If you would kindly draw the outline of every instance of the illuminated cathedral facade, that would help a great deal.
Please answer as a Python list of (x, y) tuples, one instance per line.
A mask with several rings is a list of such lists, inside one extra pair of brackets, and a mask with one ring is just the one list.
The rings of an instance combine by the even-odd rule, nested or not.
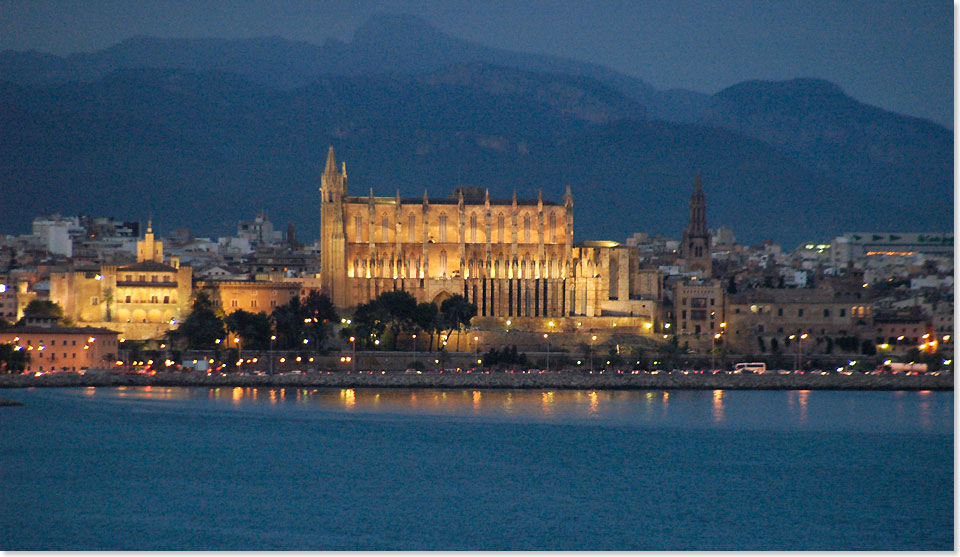
[(454, 294), (461, 294), (477, 306), (477, 317), (562, 317), (616, 315), (655, 319), (662, 280), (656, 273), (642, 273), (631, 251), (614, 242), (585, 242), (573, 245), (573, 196), (568, 185), (561, 203), (543, 199), (539, 192), (536, 199), (493, 199), (485, 189), (458, 186), (449, 197), (431, 198), (425, 190), (422, 198), (386, 197), (348, 195), (346, 165), (337, 166), (334, 148), (330, 147), (321, 181), (321, 286), (339, 308), (353, 307), (389, 290), (406, 290), (419, 300), (437, 303)]

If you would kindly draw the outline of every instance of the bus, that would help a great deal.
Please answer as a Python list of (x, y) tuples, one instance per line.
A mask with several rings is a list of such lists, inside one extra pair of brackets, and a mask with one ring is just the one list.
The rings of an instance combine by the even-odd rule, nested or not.
[(733, 373), (754, 373), (761, 374), (766, 372), (766, 364), (762, 362), (753, 362), (751, 363), (738, 363), (734, 365)]

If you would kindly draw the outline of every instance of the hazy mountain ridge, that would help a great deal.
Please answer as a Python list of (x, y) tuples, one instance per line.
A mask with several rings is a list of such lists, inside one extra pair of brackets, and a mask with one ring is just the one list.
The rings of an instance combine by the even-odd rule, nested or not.
[[(0, 90), (0, 102), (10, 120), (0, 131), (2, 144), (19, 146), (3, 159), (5, 191), (46, 191), (48, 197), (21, 195), (23, 210), (5, 223), (24, 231), (35, 214), (52, 211), (156, 217), (172, 226), (187, 226), (202, 234), (231, 233), (236, 222), (264, 208), (277, 223), (293, 222), (305, 239), (317, 234), (318, 186), (327, 145), (334, 144), (348, 168), (352, 193), (363, 195), (372, 187), (378, 195), (419, 196), (427, 188), (432, 196), (444, 196), (458, 183), (488, 187), (495, 196), (509, 197), (514, 189), (529, 197), (540, 187), (546, 197), (559, 199), (567, 182), (575, 189), (578, 238), (622, 238), (640, 229), (677, 236), (687, 219), (687, 205), (695, 172), (701, 171), (710, 203), (709, 222), (733, 227), (741, 237), (752, 241), (771, 236), (788, 242), (841, 231), (841, 222), (863, 228), (866, 224), (844, 216), (838, 207), (818, 208), (820, 195), (840, 187), (764, 143), (717, 128), (621, 118), (620, 110), (637, 106), (592, 82), (543, 75), (529, 86), (543, 88), (584, 86), (573, 98), (604, 98), (612, 108), (603, 124), (592, 124), (559, 105), (539, 102), (526, 88), (532, 74), (488, 66), (455, 73), (428, 74), (414, 78), (400, 76), (323, 78), (308, 86), (286, 91), (260, 87), (232, 74), (170, 70), (122, 70), (94, 83), (25, 88), (8, 84)], [(810, 214), (829, 220), (812, 222)], [(484, 76), (476, 84), (469, 75)]]
[[(0, 93), (4, 174), (0, 186), (26, 203), (22, 212), (7, 218), (5, 231), (25, 230), (34, 214), (51, 211), (146, 215), (150, 208), (204, 234), (232, 232), (235, 222), (262, 208), (280, 225), (292, 220), (305, 239), (317, 233), (317, 187), (327, 145), (333, 143), (350, 167), (352, 193), (417, 194), (445, 195), (457, 182), (488, 187), (494, 194), (508, 196), (515, 187), (529, 196), (539, 187), (555, 199), (570, 182), (577, 198), (577, 239), (603, 237), (620, 240), (638, 229), (679, 236), (694, 174), (702, 171), (709, 204), (708, 223), (733, 227), (739, 237), (753, 242), (768, 236), (788, 244), (853, 229), (952, 230), (952, 133), (936, 124), (883, 111), (848, 98), (836, 85), (816, 80), (741, 83), (711, 97), (681, 90), (657, 91), (640, 80), (592, 64), (488, 48), (447, 36), (414, 17), (382, 16), (359, 28), (351, 42), (331, 40), (319, 46), (277, 38), (177, 40), (134, 38), (97, 53), (58, 57), (36, 53), (0, 53)], [(19, 192), (50, 191), (51, 203)], [(90, 187), (104, 195), (89, 197)]]
[(99, 80), (115, 70), (143, 68), (169, 68), (193, 71), (220, 71), (238, 74), (257, 84), (288, 89), (307, 85), (322, 75), (412, 74), (434, 72), (454, 65), (477, 62), (536, 72), (562, 73), (593, 78), (618, 90), (645, 106), (654, 117), (692, 122), (709, 95), (681, 89), (658, 91), (639, 79), (593, 64), (557, 57), (522, 53), (492, 48), (449, 36), (416, 17), (399, 15), (383, 15), (374, 17), (357, 29), (350, 43), (329, 39), (322, 46), (275, 37), (244, 39), (164, 39), (149, 37), (133, 37), (104, 50), (61, 57), (44, 53), (7, 51), (0, 52), (0, 79), (21, 84), (54, 84), (72, 81), (90, 82)]
[(758, 138), (771, 144), (826, 175), (847, 185), (835, 198), (841, 203), (856, 203), (863, 197), (885, 192), (897, 198), (909, 218), (915, 218), (926, 209), (932, 227), (949, 229), (954, 214), (933, 210), (953, 201), (953, 137), (950, 131), (930, 121), (901, 115), (861, 103), (849, 97), (836, 84), (814, 79), (796, 79), (782, 82), (749, 81), (729, 88), (713, 96), (709, 107), (704, 111), (701, 122)]

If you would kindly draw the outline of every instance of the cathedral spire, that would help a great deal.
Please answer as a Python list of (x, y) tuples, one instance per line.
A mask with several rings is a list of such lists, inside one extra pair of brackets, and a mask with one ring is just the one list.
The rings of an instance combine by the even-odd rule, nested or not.
[[(325, 169), (324, 174), (331, 175), (337, 173), (335, 152), (333, 145), (330, 145), (328, 151)], [(345, 166), (344, 171), (345, 173)]]

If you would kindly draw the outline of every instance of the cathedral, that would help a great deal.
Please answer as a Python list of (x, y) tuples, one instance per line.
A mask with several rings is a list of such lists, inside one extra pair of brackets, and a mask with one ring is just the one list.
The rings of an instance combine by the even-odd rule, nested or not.
[(388, 197), (349, 195), (345, 163), (338, 168), (334, 148), (330, 147), (321, 181), (321, 286), (338, 307), (345, 308), (372, 300), (385, 291), (406, 290), (419, 300), (436, 303), (460, 293), (477, 306), (477, 317), (524, 318), (627, 316), (652, 322), (657, 316), (662, 278), (655, 272), (641, 272), (633, 251), (615, 242), (573, 242), (574, 201), (569, 185), (561, 203), (538, 198), (492, 199), (487, 190), (469, 187), (456, 187), (448, 197), (431, 198), (425, 190), (422, 198)]

